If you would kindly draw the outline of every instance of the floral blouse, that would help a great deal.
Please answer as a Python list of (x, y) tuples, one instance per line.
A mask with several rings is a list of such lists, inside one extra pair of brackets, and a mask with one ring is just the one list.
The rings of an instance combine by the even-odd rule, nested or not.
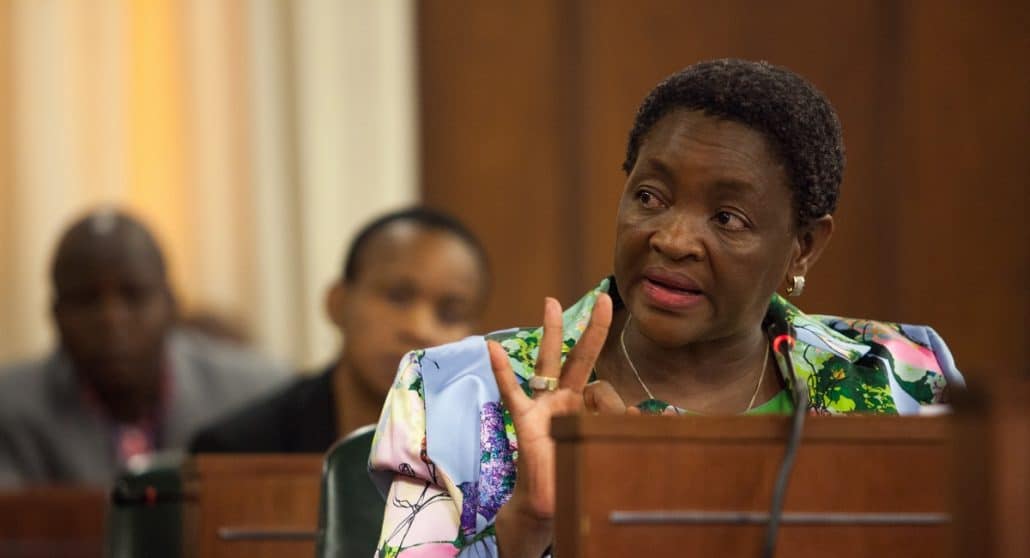
[[(506, 330), (429, 349), (411, 352), (403, 360), (379, 421), (369, 460), (374, 481), (388, 497), (377, 557), (497, 556), (493, 522), (501, 505), (510, 497), (516, 480), (517, 436), (510, 417), (503, 407), (488, 359), (485, 339), (497, 340), (507, 351), (513, 370), (527, 391), (543, 328)], [(944, 340), (930, 327), (805, 314), (781, 297), (774, 294), (765, 319), (793, 324), (798, 340), (789, 355), (798, 378), (809, 385), (811, 414), (840, 414), (858, 412), (892, 414), (917, 414), (922, 406), (947, 402), (947, 388), (964, 384)], [(598, 295), (609, 290), (610, 279), (606, 279), (564, 313), (563, 357), (575, 345), (585, 328)], [(637, 404), (645, 412), (660, 413), (668, 407), (664, 402), (650, 400)], [(795, 381), (785, 373), (783, 357), (777, 354), (778, 366), (788, 387)], [(793, 404), (789, 401), (779, 408), (786, 412)]]

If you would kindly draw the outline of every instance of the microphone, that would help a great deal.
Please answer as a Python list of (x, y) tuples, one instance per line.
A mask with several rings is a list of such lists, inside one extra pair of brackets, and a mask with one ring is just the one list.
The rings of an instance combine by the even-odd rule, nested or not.
[(160, 489), (150, 483), (142, 486), (135, 486), (124, 479), (116, 482), (110, 494), (111, 503), (117, 507), (153, 507), (159, 504), (183, 502), (185, 499), (179, 491)]
[(790, 352), (796, 341), (796, 336), (792, 324), (772, 322), (767, 327), (768, 336), (772, 339), (773, 350), (784, 358), (788, 375), (792, 380), (794, 399), (794, 410), (791, 430), (783, 459), (780, 466), (774, 486), (768, 521), (763, 548), (762, 556), (766, 558), (774, 557), (779, 527), (783, 511), (783, 502), (802, 434), (804, 421), (809, 404), (808, 383), (798, 377), (791, 361)]

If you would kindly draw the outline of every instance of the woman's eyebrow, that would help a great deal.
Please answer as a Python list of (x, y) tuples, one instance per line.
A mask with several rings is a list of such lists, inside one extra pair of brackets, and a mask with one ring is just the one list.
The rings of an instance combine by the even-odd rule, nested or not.
[(667, 163), (659, 158), (652, 156), (642, 159), (642, 167), (641, 172), (652, 175), (657, 175), (663, 178), (670, 179), (674, 178), (675, 174)]
[(729, 178), (721, 178), (712, 182), (711, 186), (720, 190), (730, 190), (734, 193), (744, 195), (748, 197), (758, 197), (759, 191), (758, 187), (748, 180)]
[[(664, 160), (655, 156), (650, 156), (640, 160), (641, 167), (641, 171), (650, 174), (658, 174), (670, 179), (675, 178), (678, 174), (672, 170), (672, 166)], [(712, 181), (712, 185), (719, 186), (724, 186), (736, 189), (743, 189), (757, 192), (758, 189), (750, 178), (726, 177), (719, 177)]]

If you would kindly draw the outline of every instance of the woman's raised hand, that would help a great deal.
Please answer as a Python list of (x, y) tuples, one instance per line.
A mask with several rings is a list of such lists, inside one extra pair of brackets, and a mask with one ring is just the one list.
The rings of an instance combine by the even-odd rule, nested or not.
[(535, 370), (536, 376), (558, 382), (553, 390), (535, 390), (531, 397), (524, 393), (511, 368), (506, 351), (494, 341), (487, 342), (492, 368), (503, 401), (510, 413), (516, 430), (518, 443), (517, 480), (512, 497), (501, 509), (497, 518), (497, 534), (502, 556), (539, 554), (552, 539), (555, 492), (555, 444), (550, 435), (551, 417), (583, 412), (586, 408), (584, 391), (595, 362), (606, 340), (612, 315), (612, 303), (609, 295), (601, 294), (596, 301), (589, 324), (563, 365), (561, 361), (562, 333), (562, 309), (557, 300), (549, 298), (545, 300), (543, 335), (541, 339)]

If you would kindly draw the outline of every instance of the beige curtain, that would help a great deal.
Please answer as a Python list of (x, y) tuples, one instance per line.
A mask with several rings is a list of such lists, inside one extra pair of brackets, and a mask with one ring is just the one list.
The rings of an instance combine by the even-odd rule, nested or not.
[(330, 359), (338, 344), (322, 313), (322, 293), (338, 272), (344, 246), (356, 227), (373, 214), (414, 200), (417, 192), (413, 28), (411, 0), (366, 1), (193, 0), (0, 0), (0, 361), (37, 356), (53, 344), (47, 309), (50, 294), (46, 274), (54, 243), (62, 228), (76, 215), (99, 204), (114, 203), (127, 206), (150, 224), (164, 245), (183, 308), (211, 312), (246, 326), (261, 349), (303, 367)]

